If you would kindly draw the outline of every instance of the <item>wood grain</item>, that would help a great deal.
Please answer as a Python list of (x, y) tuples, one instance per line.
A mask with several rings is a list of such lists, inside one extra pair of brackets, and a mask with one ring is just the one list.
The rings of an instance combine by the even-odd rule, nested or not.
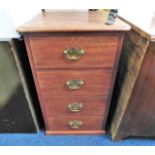
[[(110, 73), (112, 79), (110, 80), (110, 84), (109, 85), (110, 89), (108, 93), (108, 100), (106, 104), (106, 109), (104, 114), (103, 112), (104, 117), (103, 118), (104, 120), (102, 126), (103, 124), (103, 129), (100, 131), (94, 130), (93, 132), (87, 131), (81, 131), (77, 132), (73, 131), (69, 132), (69, 131), (60, 132), (56, 131), (50, 131), (46, 129), (46, 132), (49, 134), (49, 133), (54, 134), (61, 134), (59, 133), (66, 134), (79, 134), (77, 133), (91, 134), (104, 133), (106, 120), (107, 120), (108, 111), (111, 98), (111, 94), (113, 89), (113, 85), (115, 80), (115, 76), (117, 71), (117, 65), (119, 60), (120, 50), (120, 49), (122, 45), (123, 37), (123, 33), (116, 33), (116, 32), (112, 34), (114, 35), (115, 34), (119, 35), (119, 43), (117, 47), (115, 61), (113, 70), (109, 69), (111, 70)], [(37, 74), (35, 68), (34, 64), (34, 60), (32, 56), (32, 52), (33, 52), (31, 48), (30, 47), (29, 40), (28, 38), (33, 36), (33, 35), (38, 37), (41, 34), (27, 34), (29, 35), (25, 35), (25, 39), (27, 44), (29, 58), (31, 63), (31, 66), (33, 70), (33, 74), (37, 88), (38, 94), (40, 94), (39, 96), (40, 102), (42, 109), (44, 117), (45, 124), (47, 129), (48, 124), (47, 126), (48, 121), (46, 120), (47, 116), (45, 112), (45, 107), (43, 103), (43, 96), (42, 96), (40, 87)], [(43, 37), (47, 36), (49, 34), (42, 34)], [(58, 71), (62, 71), (58, 69), (54, 69), (54, 71), (56, 70)], [(110, 33), (106, 33), (106, 35), (111, 35)], [(97, 69), (93, 69), (94, 72)], [(47, 69), (43, 70), (41, 71), (47, 71), (45, 70)], [(102, 95), (103, 97), (104, 93), (104, 91)], [(91, 35), (93, 34), (91, 33), (90, 33)], [(73, 72), (75, 70), (74, 68)], [(90, 70), (89, 68), (88, 72)], [(64, 69), (67, 70), (69, 69)], [(78, 35), (77, 33), (76, 35)], [(83, 70), (85, 70), (84, 68)], [(93, 76), (93, 73), (92, 74)], [(112, 80), (112, 83), (111, 81)]]
[[(120, 139), (126, 136), (129, 130), (126, 127), (126, 131), (121, 125), (124, 121), (124, 124), (129, 125), (128, 119), (132, 118), (129, 116), (127, 116), (128, 118), (125, 117), (127, 113), (126, 112), (129, 106), (131, 95), (135, 86), (135, 84), (139, 75), (140, 69), (144, 59), (149, 43), (148, 39), (142, 38), (139, 34), (134, 31), (133, 31), (126, 33), (125, 42), (122, 51), (121, 60), (119, 65), (119, 69), (117, 77), (117, 81), (114, 92), (114, 97), (113, 101), (115, 102), (116, 100), (115, 98), (117, 98), (117, 102), (118, 106), (116, 110), (114, 119), (113, 120), (111, 128), (112, 136), (114, 140)], [(142, 98), (142, 96), (136, 96), (137, 100), (139, 97)], [(124, 131), (120, 135), (121, 130)], [(137, 104), (139, 103), (134, 103)]]
[(78, 11), (77, 11), (54, 11), (50, 12), (46, 12), (35, 17), (28, 22), (24, 24), (24, 25), (17, 28), (17, 31), (22, 33), (31, 32), (73, 32), (96, 31), (126, 31), (130, 30), (130, 26), (124, 22), (123, 22), (119, 19), (117, 19), (114, 25), (110, 26), (105, 24), (107, 17), (106, 15), (99, 12)]
[(45, 119), (46, 117), (44, 110), (44, 106), (40, 103), (42, 103), (42, 98), (39, 85), (38, 79), (35, 68), (33, 59), (32, 54), (31, 48), (29, 42), (28, 38), (25, 36), (24, 35), (24, 39), (26, 46), (26, 48), (27, 52), (30, 65), (33, 77), (37, 92), (38, 98), (39, 100), (42, 113), (45, 126), (47, 126), (47, 123)]
[[(37, 73), (38, 78), (41, 91), (42, 98), (50, 96), (65, 96), (63, 95), (70, 96), (94, 96), (98, 95), (99, 96), (108, 95), (108, 93), (112, 76), (111, 71), (110, 69), (95, 69), (85, 70), (79, 69), (81, 70), (60, 70), (62, 71), (56, 70), (52, 70), (44, 71), (38, 70)], [(82, 80), (84, 81), (84, 84), (80, 89), (76, 90), (72, 90), (67, 87), (66, 82), (69, 80), (75, 80), (73, 79)]]
[[(105, 133), (105, 125), (108, 113), (116, 73), (124, 34), (124, 31), (128, 31), (131, 27), (117, 18), (116, 24), (111, 26), (107, 25), (103, 22), (103, 14), (83, 12), (53, 12), (46, 15), (46, 13), (32, 20), (30, 23), (18, 28), (18, 31), (23, 32), (26, 43), (27, 50), (38, 94), (44, 118), (47, 134), (90, 134)], [(77, 48), (84, 48), (85, 53), (78, 62), (71, 62), (64, 58), (63, 53), (64, 48), (71, 48), (74, 46)], [(85, 106), (81, 113), (73, 114), (68, 113), (66, 106), (67, 102), (75, 100), (84, 102)], [(68, 89), (65, 83), (69, 80), (74, 80), (72, 79), (84, 80), (84, 85), (78, 90), (74, 91)], [(67, 124), (70, 119), (80, 119), (85, 123), (80, 130), (70, 130)]]
[[(37, 69), (52, 68), (98, 68), (96, 67), (105, 68), (111, 68), (113, 67), (117, 49), (120, 37), (119, 35), (114, 36), (114, 35), (105, 36), (104, 33), (99, 35), (83, 35), (76, 35), (72, 33), (64, 36), (57, 35), (45, 37), (30, 37), (29, 39), (31, 47), (35, 65)], [(72, 61), (67, 59), (67, 58), (64, 54), (64, 49), (70, 49), (72, 48), (76, 48), (80, 49), (82, 48), (85, 52), (83, 56), (77, 61)]]
[[(103, 117), (99, 116), (101, 117), (91, 117), (77, 116), (73, 116), (69, 117), (65, 116), (61, 117), (61, 116), (59, 117), (50, 117), (46, 118), (48, 119), (48, 129), (46, 130), (55, 131), (81, 131), (86, 130), (91, 131), (96, 130), (100, 131), (102, 130), (103, 118)], [(68, 124), (68, 122), (71, 120), (78, 120), (82, 121), (83, 124), (82, 125), (79, 129), (72, 129)]]
[[(91, 116), (99, 115), (103, 117), (106, 109), (107, 101), (107, 97), (103, 96), (99, 96), (95, 97), (96, 96), (91, 97), (89, 96), (85, 97), (75, 96), (63, 96), (59, 97), (55, 96), (53, 97), (49, 96), (48, 98), (43, 98), (44, 108), (45, 106), (45, 112), (47, 116), (61, 116), (59, 115), (68, 116), (86, 116), (84, 115)], [(79, 112), (71, 112), (68, 107), (68, 104), (73, 102), (82, 103), (83, 105), (83, 106)]]
[(44, 132), (48, 135), (67, 135), (65, 134), (70, 135), (89, 135), (89, 134), (93, 135), (94, 133), (94, 135), (99, 134), (105, 134), (106, 132), (106, 131), (102, 129), (103, 130), (82, 130), (78, 131), (80, 130), (76, 131), (71, 130), (73, 131), (68, 130), (70, 131), (57, 131), (47, 130)]
[(129, 122), (128, 131), (127, 135), (135, 136), (154, 137), (155, 137), (155, 114), (154, 116), (155, 108), (155, 82), (155, 69), (154, 71), (155, 65), (155, 42), (151, 42), (146, 52), (146, 54), (142, 65), (138, 76), (132, 93), (130, 99), (129, 103), (128, 108), (126, 111), (126, 116), (131, 118)]

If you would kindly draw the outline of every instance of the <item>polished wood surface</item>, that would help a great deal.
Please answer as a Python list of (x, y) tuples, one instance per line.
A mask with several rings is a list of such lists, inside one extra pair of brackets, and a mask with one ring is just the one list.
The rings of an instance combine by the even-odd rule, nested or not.
[[(84, 35), (85, 34), (80, 34), (74, 35), (76, 34), (72, 33), (67, 35), (62, 36), (58, 35), (54, 35), (42, 37), (36, 36), (38, 37), (30, 37), (29, 39), (31, 47), (33, 51), (32, 55), (33, 54), (35, 65), (37, 69), (52, 68), (95, 68), (100, 67), (111, 68), (113, 67), (118, 45), (119, 43), (120, 37), (119, 35), (107, 34), (101, 33), (97, 36), (94, 32), (92, 35), (88, 34)], [(76, 61), (72, 61), (66, 58), (64, 54), (64, 50), (66, 49), (70, 49), (73, 48), (83, 49), (85, 53), (81, 57), (80, 59)]]
[[(84, 12), (63, 12), (57, 12), (56, 14), (48, 13), (36, 18), (40, 23), (40, 24), (33, 19), (26, 27), (19, 28), (18, 30), (24, 33), (24, 37), (31, 66), (43, 114), (45, 123), (46, 131), (47, 134), (97, 134), (105, 133), (105, 127), (113, 89), (120, 53), (121, 46), (123, 41), (124, 31), (129, 30), (129, 26), (123, 23), (118, 19), (116, 25), (108, 26), (101, 22), (103, 15)], [(69, 61), (66, 58), (63, 53), (65, 48), (73, 48), (72, 47), (85, 49), (85, 54), (78, 60), (73, 62)], [(76, 100), (84, 103), (84, 107), (79, 113), (70, 113), (66, 108), (69, 101), (72, 102)], [(65, 83), (69, 80), (83, 80), (84, 84), (79, 90), (70, 90)], [(68, 127), (68, 121), (72, 119), (80, 119), (86, 124), (77, 130), (73, 130)], [(89, 15), (89, 23), (87, 20)]]
[[(103, 125), (103, 117), (101, 116), (92, 116), (94, 117), (87, 116), (83, 117), (85, 116), (71, 116), (69, 117), (65, 116), (61, 117), (61, 116), (59, 117), (50, 117), (46, 118), (48, 119), (48, 130), (53, 131), (86, 131), (84, 130), (89, 131), (90, 130), (94, 131), (93, 130), (97, 131), (95, 130), (101, 131), (103, 126), (102, 123)], [(78, 120), (82, 121), (82, 125), (77, 129), (73, 129), (68, 125), (69, 121), (71, 121), (72, 120)]]
[[(84, 115), (91, 116), (95, 116), (97, 112), (98, 117), (99, 116), (105, 117), (104, 116), (105, 112), (107, 103), (107, 96), (98, 96), (94, 97), (86, 96), (58, 96), (60, 97), (56, 96), (53, 97), (49, 96), (50, 97), (46, 97), (46, 99), (43, 99), (45, 112), (47, 116), (53, 116), (51, 115), (58, 116), (62, 115), (67, 116), (86, 116)], [(83, 106), (79, 112), (71, 112), (68, 107), (68, 104), (73, 102), (82, 103), (83, 105)]]
[(126, 31), (130, 30), (130, 26), (119, 19), (117, 19), (114, 25), (110, 26), (105, 24), (107, 17), (106, 15), (100, 12), (76, 11), (58, 11), (60, 12), (54, 11), (50, 11), (52, 12), (46, 12), (38, 15), (28, 22), (24, 24), (24, 25), (17, 28), (17, 31), (20, 32), (24, 33), (29, 32), (63, 32), (76, 31), (80, 32), (85, 31), (83, 32), (90, 31)]
[(46, 133), (48, 135), (67, 135), (65, 134), (70, 135), (91, 135), (89, 134), (93, 135), (100, 134), (105, 134), (106, 133), (105, 130), (84, 130), (72, 131), (74, 130), (70, 131), (71, 130), (65, 131), (58, 131), (46, 130), (45, 134)]
[(151, 39), (141, 33), (133, 26), (132, 31), (127, 33), (124, 44), (122, 53), (122, 57), (120, 63), (120, 67), (118, 73), (117, 79), (118, 83), (116, 83), (115, 91), (119, 94), (115, 93), (114, 97), (117, 98), (117, 103), (118, 103), (116, 112), (113, 120), (111, 129), (112, 133), (113, 140), (118, 140), (129, 137), (155, 137), (155, 119), (154, 115), (155, 107), (154, 103), (155, 99), (154, 95), (155, 91), (155, 74), (154, 70), (155, 66), (155, 53), (154, 55), (155, 47), (155, 42)]
[[(80, 69), (82, 70), (60, 70), (62, 71), (57, 70), (41, 71), (37, 71), (37, 74), (40, 88), (42, 96), (43, 99), (49, 96), (60, 96), (64, 95), (71, 96), (81, 96), (94, 95), (92, 96), (101, 95), (108, 95), (111, 79), (112, 77), (111, 70), (98, 69), (84, 70)], [(66, 83), (68, 80), (83, 80), (84, 82), (80, 89), (76, 90), (70, 90), (66, 84)]]
[[(111, 95), (113, 90), (113, 86), (115, 81), (115, 77), (117, 69), (118, 62), (120, 53), (120, 49), (122, 45), (123, 38), (123, 34), (116, 33), (119, 34), (119, 43), (116, 50), (116, 54), (114, 62), (114, 66), (110, 69), (111, 68), (105, 68), (101, 69), (101, 67), (92, 69), (86, 68), (82, 68), (76, 69), (75, 68), (65, 69), (57, 68), (59, 69), (50, 68), (52, 69), (39, 69), (35, 68), (34, 59), (33, 55), (32, 54), (33, 52), (30, 45), (29, 38), (33, 37), (32, 36), (32, 34), (25, 35), (26, 46), (28, 50), (28, 54), (33, 72), (33, 75), (35, 79), (35, 82), (39, 96), (40, 102), (42, 109), (43, 114), (46, 127), (46, 133), (49, 134), (101, 134), (105, 133), (106, 122), (109, 108), (110, 103), (111, 99)], [(42, 95), (43, 91), (41, 91), (41, 87), (40, 86), (38, 72), (42, 73), (47, 72), (53, 72), (51, 71), (55, 72), (60, 73), (61, 77), (59, 76), (60, 79), (63, 79), (63, 77), (68, 71), (73, 72), (73, 73), (77, 71), (77, 73), (80, 71), (87, 73), (87, 76), (86, 76), (89, 80), (91, 77), (95, 77), (95, 74), (93, 73), (97, 73), (98, 75), (98, 70), (100, 75), (104, 75), (106, 72), (106, 80), (107, 80), (105, 84), (109, 81), (109, 90), (106, 94), (108, 95), (107, 98), (106, 104), (103, 107), (102, 115), (103, 121), (102, 126), (103, 128), (99, 130), (90, 130), (70, 131), (69, 130), (63, 131), (59, 131), (49, 130), (48, 127), (48, 115), (47, 107), (46, 103), (49, 103), (49, 99), (52, 100), (51, 95), (47, 95), (53, 90), (47, 92), (47, 94), (43, 93), (46, 95)], [(102, 93), (94, 93), (98, 95), (95, 95), (95, 97), (92, 93), (91, 96), (90, 95), (90, 91), (89, 93), (89, 97), (91, 97), (97, 98), (103, 96), (104, 96), (105, 92), (104, 91), (105, 85), (102, 84)], [(91, 116), (96, 116), (94, 117), (100, 116), (101, 118), (101, 114), (99, 109), (97, 112), (96, 110), (96, 114), (97, 115), (93, 114), (93, 110)], [(89, 110), (89, 108), (87, 112), (87, 113), (82, 115), (85, 116), (90, 117), (90, 114), (88, 114)], [(103, 82), (104, 76), (98, 76), (97, 75), (97, 80), (100, 77), (102, 78), (101, 83)], [(80, 94), (76, 97), (82, 98), (79, 96), (86, 97), (86, 95), (84, 96), (82, 94), (84, 93), (78, 93)], [(57, 99), (57, 97), (62, 98), (60, 97), (65, 97), (64, 94), (63, 95), (55, 96)], [(51, 80), (50, 77), (46, 76), (49, 80)], [(55, 81), (56, 80), (57, 82), (57, 78), (52, 79)], [(92, 70), (92, 72), (90, 75), (89, 71), (90, 71)], [(54, 100), (50, 103), (54, 104)], [(64, 116), (68, 116), (67, 112)], [(64, 74), (61, 74), (62, 71), (64, 71)], [(111, 75), (111, 81), (109, 78)], [(72, 99), (75, 96), (71, 96)], [(93, 82), (93, 80), (91, 84), (95, 83)], [(38, 37), (40, 34), (37, 34)], [(52, 112), (49, 114), (52, 115)], [(86, 74), (84, 74), (84, 78), (85, 76)], [(69, 93), (66, 97), (69, 95), (70, 95)], [(53, 116), (55, 115), (53, 112)], [(35, 35), (33, 36), (36, 36), (36, 33)], [(98, 83), (98, 82), (99, 81), (95, 82)], [(65, 105), (65, 104), (66, 103), (62, 104)], [(114, 32), (113, 35), (115, 34)], [(99, 85), (98, 86), (101, 88)]]

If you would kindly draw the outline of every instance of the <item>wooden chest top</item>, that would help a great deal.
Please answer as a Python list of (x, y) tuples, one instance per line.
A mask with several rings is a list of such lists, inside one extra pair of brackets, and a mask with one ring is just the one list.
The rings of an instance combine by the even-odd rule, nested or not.
[(100, 12), (79, 11), (61, 11), (59, 12), (53, 11), (49, 12), (46, 12), (38, 15), (28, 22), (21, 26), (17, 28), (17, 31), (20, 32), (24, 33), (35, 32), (55, 32), (74, 31), (78, 32), (85, 31), (126, 31), (130, 30), (130, 26), (121, 20), (119, 19), (117, 19), (114, 25), (110, 25), (110, 26), (105, 24), (107, 17), (107, 15)]

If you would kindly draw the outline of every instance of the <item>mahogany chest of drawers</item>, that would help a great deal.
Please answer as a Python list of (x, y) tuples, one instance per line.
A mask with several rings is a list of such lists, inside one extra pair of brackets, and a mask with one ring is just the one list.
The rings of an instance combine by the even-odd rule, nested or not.
[(46, 128), (46, 134), (90, 134), (105, 133), (105, 126), (109, 109), (112, 91), (115, 79), (119, 57), (123, 39), (124, 32), (129, 30), (131, 28), (126, 24), (118, 19), (114, 25), (110, 26), (105, 24), (106, 19), (103, 14), (96, 12), (75, 12), (68, 11), (64, 12), (46, 12), (36, 17), (29, 22), (17, 29), (18, 31), (23, 33), (26, 45), (28, 55), (38, 94)]

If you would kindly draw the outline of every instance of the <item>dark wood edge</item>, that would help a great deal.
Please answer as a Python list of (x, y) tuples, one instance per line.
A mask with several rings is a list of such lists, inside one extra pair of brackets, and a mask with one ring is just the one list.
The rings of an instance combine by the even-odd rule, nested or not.
[(24, 36), (25, 43), (26, 45), (27, 53), (29, 58), (29, 62), (31, 67), (33, 78), (36, 88), (38, 94), (39, 102), (39, 103), (41, 107), (43, 118), (45, 124), (45, 128), (48, 129), (48, 124), (45, 118), (46, 118), (45, 114), (44, 105), (43, 107), (41, 103), (42, 103), (41, 93), (40, 95), (41, 90), (40, 92), (39, 82), (37, 77), (35, 68), (34, 61), (32, 54), (31, 48), (29, 42), (29, 37), (28, 36)]
[(88, 32), (90, 31), (86, 32), (80, 32), (82, 31), (78, 32), (74, 32), (74, 31), (72, 32), (39, 32), (33, 33), (35, 32), (31, 33), (25, 33), (24, 36), (35, 37), (45, 37), (50, 35), (55, 36), (85, 36), (89, 35), (88, 36), (92, 35), (97, 36), (104, 36), (102, 35), (112, 36), (119, 35), (123, 33), (122, 31), (105, 32), (104, 31), (96, 32), (97, 31)]
[(122, 45), (123, 45), (124, 33), (121, 33), (118, 43), (116, 51), (117, 50), (116, 54), (117, 53), (115, 57), (114, 66), (112, 73), (112, 78), (111, 85), (109, 91), (109, 93), (106, 106), (106, 110), (104, 120), (103, 128), (106, 128), (106, 125), (109, 111), (110, 107), (110, 105), (112, 97), (114, 86), (116, 78), (117, 71), (118, 67), (118, 65), (120, 57)]

